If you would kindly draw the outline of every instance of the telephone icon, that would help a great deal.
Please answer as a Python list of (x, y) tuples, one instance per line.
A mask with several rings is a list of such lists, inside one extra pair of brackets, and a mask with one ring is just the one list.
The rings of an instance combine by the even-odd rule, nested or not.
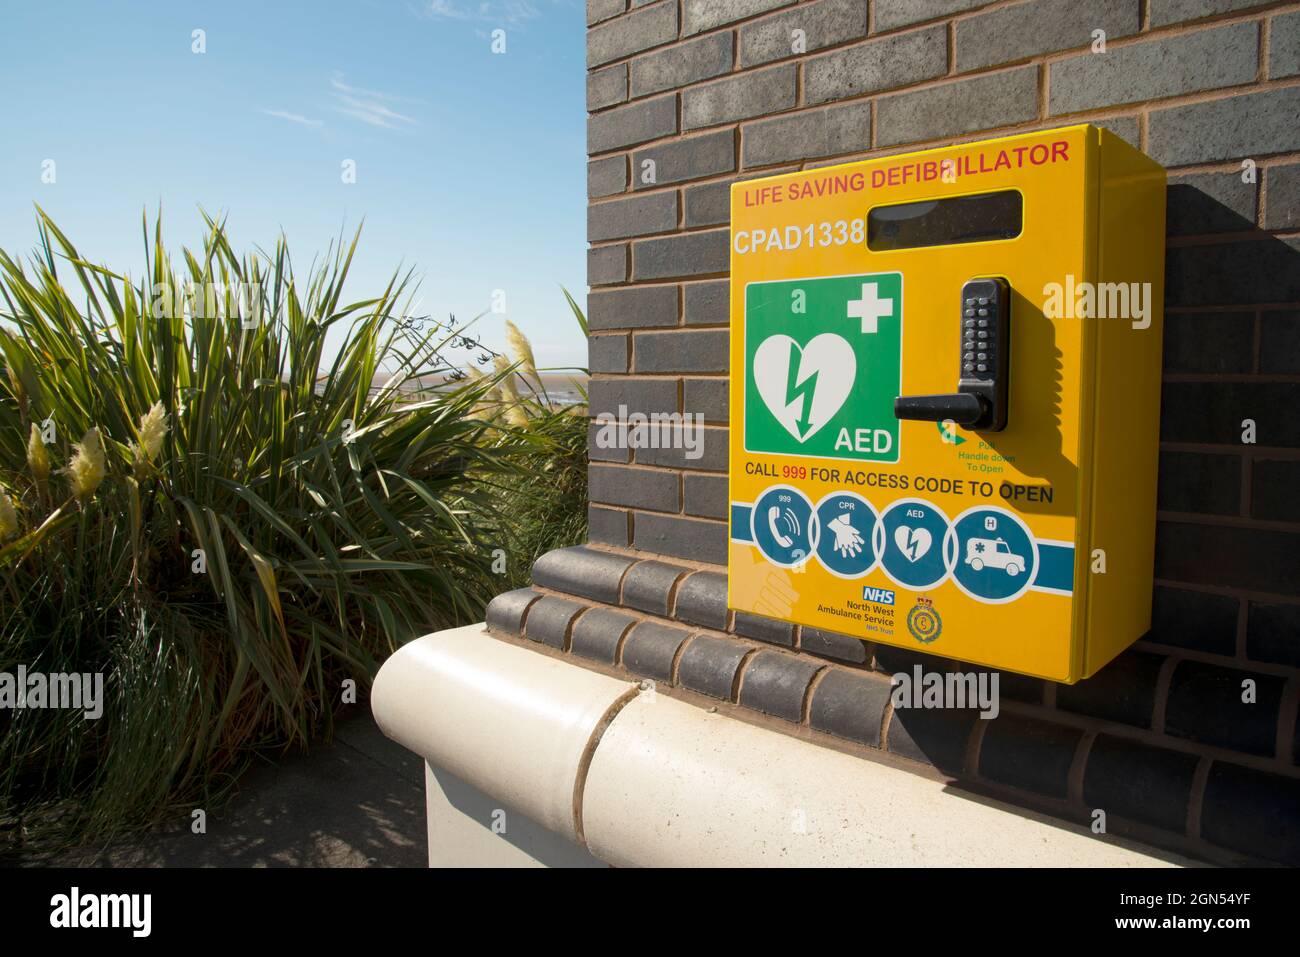
[(793, 537), (782, 532), (779, 524), (783, 522), (792, 534), (799, 534), (800, 529), (798, 519), (790, 509), (786, 508), (783, 517), (781, 507), (775, 505), (768, 508), (767, 517), (769, 530), (777, 544), (784, 548), (790, 548), (794, 543)]

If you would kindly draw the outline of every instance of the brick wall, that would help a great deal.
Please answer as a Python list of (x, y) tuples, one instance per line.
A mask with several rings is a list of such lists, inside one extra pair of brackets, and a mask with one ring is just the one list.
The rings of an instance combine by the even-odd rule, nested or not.
[[(803, 726), (833, 745), (878, 748), (920, 761), (976, 787), (1082, 820), (1103, 806), (1119, 829), (1157, 840), (1169, 835), (1209, 858), (1223, 851), (1300, 864), (1300, 414), (1300, 4), (1232, 0), (588, 0), (590, 412), (702, 412), (708, 422), (702, 458), (687, 460), (681, 450), (590, 449), (590, 547), (551, 553), (534, 570), (535, 587), (498, 598), (488, 616), (494, 630)], [(1154, 624), (1149, 635), (1094, 678), (1071, 687), (1004, 674), (1004, 713), (991, 723), (963, 713), (891, 712), (886, 675), (915, 661), (952, 670), (961, 664), (725, 610), (726, 561), (728, 186), (737, 179), (1083, 121), (1109, 127), (1170, 169), (1165, 350)], [(1258, 422), (1257, 444), (1242, 444), (1240, 422)], [(1105, 55), (1089, 50), (1097, 29), (1107, 34)], [(1256, 163), (1256, 182), (1242, 182), (1242, 160)], [(794, 30), (804, 31), (806, 53), (792, 54)], [(1254, 681), (1256, 701), (1241, 701), (1244, 679)]]

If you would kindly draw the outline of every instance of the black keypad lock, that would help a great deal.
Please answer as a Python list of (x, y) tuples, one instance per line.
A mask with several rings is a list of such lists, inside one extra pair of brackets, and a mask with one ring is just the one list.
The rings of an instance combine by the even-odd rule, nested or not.
[(962, 288), (960, 303), (960, 342), (959, 377), (956, 392), (936, 395), (901, 396), (895, 398), (894, 409), (897, 418), (930, 421), (950, 420), (971, 431), (996, 432), (1006, 428), (1009, 348), (1010, 287), (1004, 278), (991, 277), (968, 280)]

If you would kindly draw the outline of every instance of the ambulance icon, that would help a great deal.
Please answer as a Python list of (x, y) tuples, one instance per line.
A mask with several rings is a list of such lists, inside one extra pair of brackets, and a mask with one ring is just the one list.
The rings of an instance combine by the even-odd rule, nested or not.
[(965, 561), (974, 571), (979, 571), (986, 567), (1001, 568), (1011, 577), (1019, 575), (1026, 567), (1025, 557), (1012, 552), (1004, 539), (972, 538), (967, 541)]

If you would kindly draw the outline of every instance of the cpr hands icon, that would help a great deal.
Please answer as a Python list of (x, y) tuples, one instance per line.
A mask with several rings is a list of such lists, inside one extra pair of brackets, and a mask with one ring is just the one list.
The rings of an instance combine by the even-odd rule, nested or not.
[(835, 536), (833, 547), (842, 557), (847, 558), (855, 556), (861, 553), (864, 540), (859, 531), (848, 523), (848, 515), (842, 514), (827, 523), (827, 527)]

